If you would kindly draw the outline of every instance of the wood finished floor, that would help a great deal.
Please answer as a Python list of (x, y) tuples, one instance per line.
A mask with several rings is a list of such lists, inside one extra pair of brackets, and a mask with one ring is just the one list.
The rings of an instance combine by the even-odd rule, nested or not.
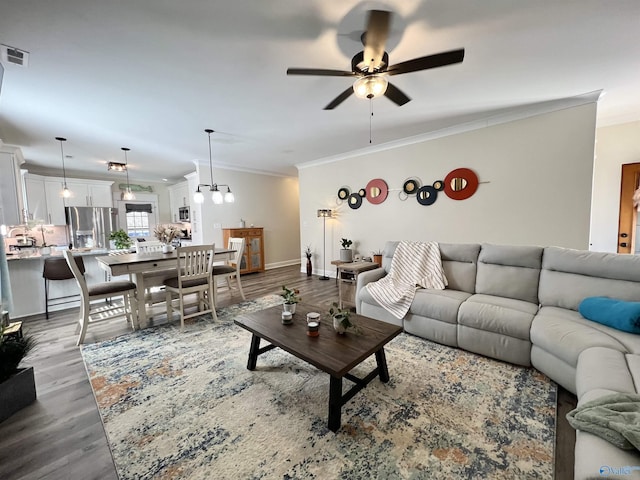
[[(78, 309), (51, 313), (49, 321), (40, 315), (24, 319), (24, 328), (38, 338), (39, 344), (26, 363), (34, 367), (38, 397), (36, 402), (0, 424), (0, 479), (8, 480), (30, 479), (65, 480), (117, 479), (104, 431), (76, 340), (75, 329)], [(335, 280), (319, 281), (317, 276), (308, 277), (299, 271), (300, 267), (296, 265), (243, 276), (242, 283), (247, 300), (278, 292), (282, 285), (299, 289), (304, 300), (327, 308), (339, 297)], [(575, 434), (565, 419), (566, 413), (576, 406), (575, 396), (560, 388), (558, 404), (558, 423), (556, 443), (556, 480), (573, 479), (573, 470)], [(129, 331), (123, 320), (96, 324), (87, 334), (85, 343), (103, 340)], [(236, 302), (239, 297), (231, 297), (221, 291), (218, 304), (224, 306)], [(154, 318), (154, 324), (164, 323), (162, 318)]]

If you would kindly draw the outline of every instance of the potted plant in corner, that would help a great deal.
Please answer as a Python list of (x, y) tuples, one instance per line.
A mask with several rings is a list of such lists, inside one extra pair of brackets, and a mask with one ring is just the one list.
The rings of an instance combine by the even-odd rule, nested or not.
[(290, 289), (285, 286), (281, 286), (283, 291), (280, 295), (282, 296), (284, 300), (283, 307), (284, 311), (289, 312), (293, 315), (295, 312), (297, 303), (303, 299), (298, 296), (300, 290), (294, 289)]
[(110, 240), (114, 240), (114, 244), (117, 249), (126, 249), (130, 248), (133, 243), (132, 239), (128, 235), (122, 228), (118, 230), (114, 231), (110, 234)]
[(342, 309), (337, 302), (333, 302), (329, 310), (329, 314), (332, 318), (333, 322), (333, 326), (335, 330), (338, 334), (343, 334), (350, 328), (355, 328), (355, 326), (350, 320), (351, 310), (347, 309)]
[(353, 242), (346, 238), (341, 238), (341, 244), (342, 248), (340, 251), (340, 261), (344, 262), (349, 263), (353, 261), (353, 252), (350, 248)]
[(21, 335), (17, 332), (6, 333), (6, 327), (0, 326), (0, 423), (18, 411), (32, 403), (36, 398), (36, 392), (33, 367), (18, 368), (21, 361), (36, 345), (35, 339), (29, 335)]
[(382, 250), (377, 250), (372, 252), (373, 258), (373, 262), (377, 263), (380, 266), (378, 267), (382, 267)]

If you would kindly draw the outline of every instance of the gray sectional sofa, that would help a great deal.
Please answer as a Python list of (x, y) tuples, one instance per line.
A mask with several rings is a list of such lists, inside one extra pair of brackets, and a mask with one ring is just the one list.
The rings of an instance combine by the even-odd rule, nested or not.
[[(359, 274), (356, 289), (356, 309), (359, 314), (403, 326), (405, 332), (443, 344), (456, 347), (515, 364), (534, 367), (577, 396), (579, 405), (612, 393), (637, 393), (640, 389), (640, 335), (624, 332), (583, 318), (578, 311), (579, 304), (585, 297), (606, 296), (631, 301), (640, 301), (640, 256), (623, 255), (575, 250), (557, 247), (513, 246), (482, 244), (439, 244), (443, 267), (449, 285), (445, 290), (418, 289), (408, 312), (402, 320), (395, 318), (376, 302), (364, 286), (379, 279), (389, 272), (393, 254), (399, 242), (386, 242), (382, 267)], [(620, 449), (590, 433), (577, 431), (575, 451), (575, 479), (599, 478), (601, 467), (640, 466), (640, 452)]]

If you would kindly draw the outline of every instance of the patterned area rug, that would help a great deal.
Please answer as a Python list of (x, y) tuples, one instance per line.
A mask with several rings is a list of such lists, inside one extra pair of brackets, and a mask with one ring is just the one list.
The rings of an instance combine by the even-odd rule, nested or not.
[[(256, 371), (246, 370), (250, 334), (232, 323), (235, 315), (276, 305), (282, 300), (276, 295), (219, 310), (217, 323), (205, 316), (179, 330), (179, 325), (168, 325), (140, 331), (81, 348), (120, 479), (172, 479), (275, 478), (358, 479), (553, 478), (556, 387), (549, 379), (534, 370), (513, 366), (402, 333), (385, 348), (391, 380), (387, 385), (375, 380), (343, 407), (341, 429), (335, 434), (326, 428), (329, 376), (277, 348), (259, 357)], [(321, 335), (335, 335), (328, 325), (321, 325)], [(368, 373), (375, 365), (373, 358), (363, 366)]]

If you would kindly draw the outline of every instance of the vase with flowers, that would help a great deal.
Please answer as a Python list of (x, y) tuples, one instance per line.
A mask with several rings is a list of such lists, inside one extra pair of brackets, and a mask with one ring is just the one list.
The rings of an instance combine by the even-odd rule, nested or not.
[(311, 246), (309, 245), (305, 248), (304, 253), (305, 254), (307, 261), (306, 268), (307, 276), (312, 276), (312, 271), (313, 269), (311, 259), (313, 254), (311, 250)]
[(162, 224), (157, 226), (154, 230), (154, 234), (157, 239), (163, 244), (163, 252), (166, 253), (173, 251), (172, 243), (176, 238), (180, 238), (182, 234), (181, 230), (177, 227), (173, 225)]

